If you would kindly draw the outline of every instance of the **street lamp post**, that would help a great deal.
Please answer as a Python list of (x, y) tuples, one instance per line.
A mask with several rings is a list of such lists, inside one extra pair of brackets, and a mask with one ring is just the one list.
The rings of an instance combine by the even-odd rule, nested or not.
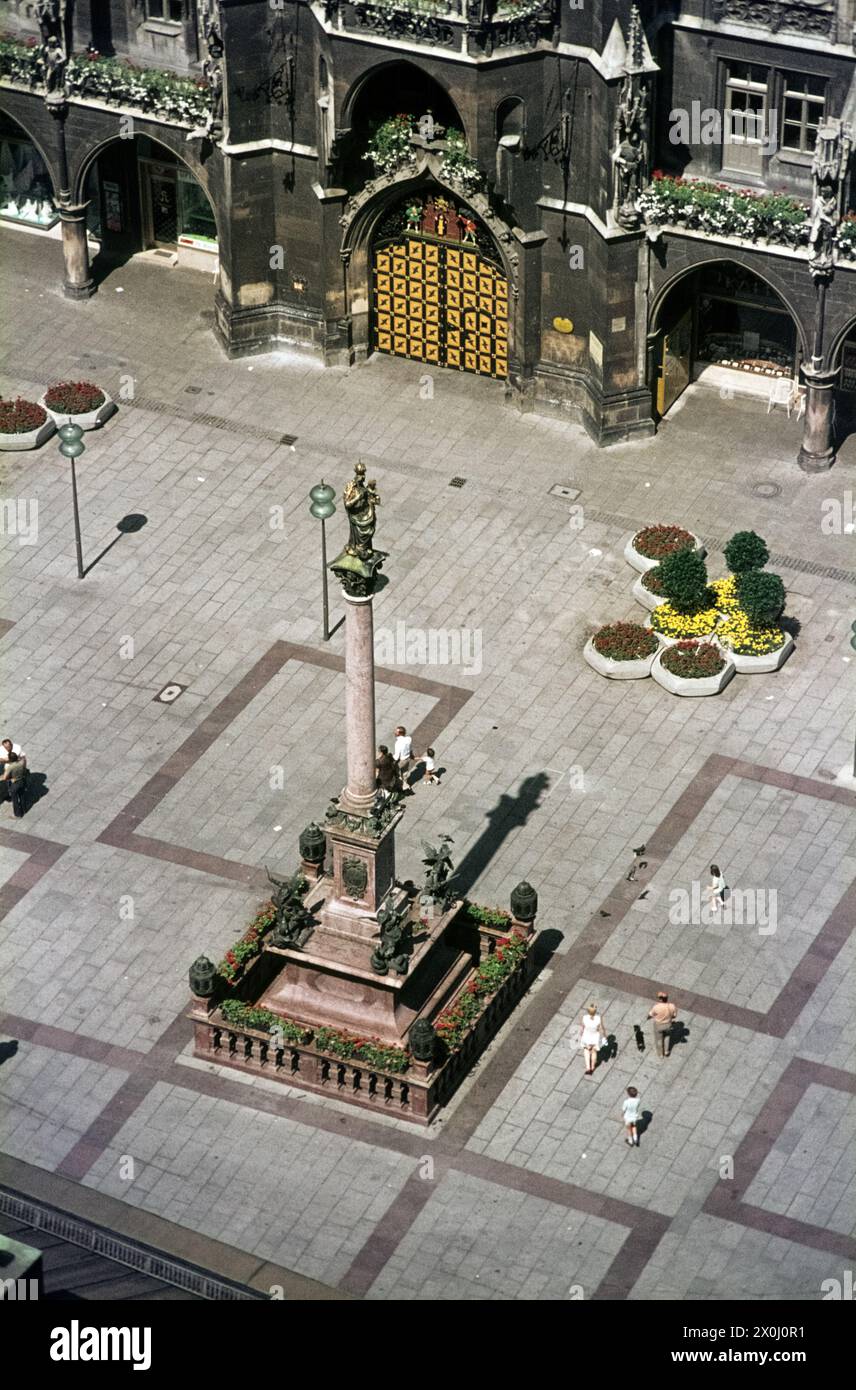
[(84, 453), (83, 431), (78, 424), (68, 423), (59, 428), (58, 433), (61, 442), (59, 448), (60, 453), (70, 460), (71, 468), (72, 492), (78, 578), (83, 579), (84, 573), (76, 477), (75, 460)]
[(325, 523), (334, 513), (336, 509), (334, 503), (335, 491), (321, 479), (321, 483), (312, 488), (309, 495), (311, 500), (310, 514), (321, 521), (322, 575), (323, 627), (323, 640), (330, 640), (329, 622), (329, 611)]

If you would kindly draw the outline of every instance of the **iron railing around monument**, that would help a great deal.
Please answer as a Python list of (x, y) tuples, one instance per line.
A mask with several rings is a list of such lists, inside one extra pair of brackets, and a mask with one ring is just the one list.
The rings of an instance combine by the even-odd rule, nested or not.
[(325, 20), (338, 31), (374, 34), (387, 40), (419, 43), (478, 56), (489, 56), (496, 48), (535, 47), (542, 41), (558, 43), (560, 16), (560, 0), (315, 0), (315, 7), (323, 10)]
[[(216, 1006), (208, 1013), (197, 1007), (189, 1016), (194, 1028), (194, 1057), (219, 1065), (272, 1079), (366, 1108), (382, 1110), (419, 1124), (429, 1124), (448, 1101), (493, 1036), (504, 1023), (531, 983), (535, 960), (533, 936), (519, 965), (490, 997), (458, 1048), (431, 1064), (412, 1059), (405, 1073), (390, 1073), (359, 1060), (338, 1058), (321, 1052), (310, 1042), (292, 1041), (252, 1027), (231, 1024)], [(480, 927), (476, 954), (482, 959), (493, 953), (500, 929)], [(472, 975), (468, 975), (449, 1005), (461, 994)]]

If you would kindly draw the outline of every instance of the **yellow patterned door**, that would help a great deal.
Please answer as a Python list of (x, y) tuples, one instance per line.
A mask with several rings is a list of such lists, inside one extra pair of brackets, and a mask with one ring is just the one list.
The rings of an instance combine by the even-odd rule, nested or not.
[(504, 378), (508, 372), (508, 283), (501, 273), (473, 247), (413, 235), (380, 246), (374, 253), (374, 345), (377, 350), (434, 364)]

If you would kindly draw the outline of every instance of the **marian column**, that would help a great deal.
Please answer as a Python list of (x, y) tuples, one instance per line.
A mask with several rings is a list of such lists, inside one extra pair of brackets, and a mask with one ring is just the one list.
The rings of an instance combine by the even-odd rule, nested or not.
[(376, 524), (376, 510), (380, 500), (374, 480), (366, 481), (364, 463), (357, 462), (354, 477), (344, 488), (343, 499), (350, 526), (349, 543), (329, 567), (341, 583), (346, 606), (346, 641), (345, 645), (347, 782), (339, 801), (340, 810), (347, 815), (365, 817), (370, 814), (376, 800), (373, 601), (374, 593), (387, 581), (379, 572), (387, 554), (373, 549), (372, 543)]

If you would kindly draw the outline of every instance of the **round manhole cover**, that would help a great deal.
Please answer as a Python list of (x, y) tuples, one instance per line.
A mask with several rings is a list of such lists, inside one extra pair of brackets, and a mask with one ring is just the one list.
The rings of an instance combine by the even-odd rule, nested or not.
[(774, 482), (770, 481), (761, 481), (752, 485), (751, 491), (755, 495), (762, 498), (774, 498), (781, 495), (782, 490), (781, 486)]

